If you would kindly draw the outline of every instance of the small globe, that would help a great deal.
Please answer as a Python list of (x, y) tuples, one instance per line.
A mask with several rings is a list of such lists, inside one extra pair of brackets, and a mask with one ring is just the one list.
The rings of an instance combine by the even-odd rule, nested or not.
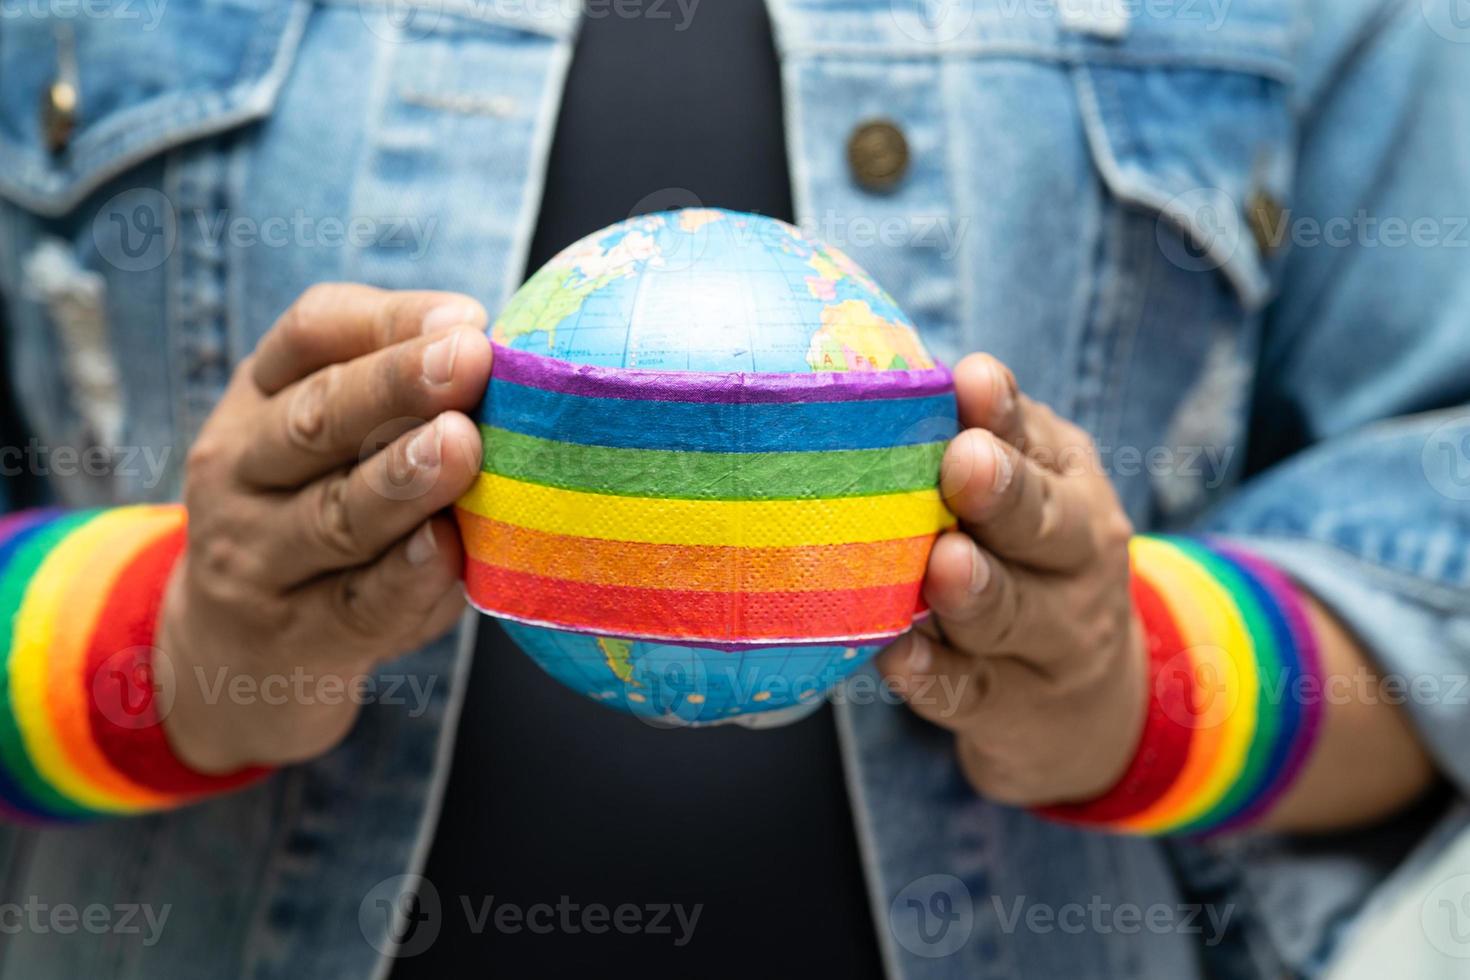
[[(922, 611), (918, 583), (932, 538), (947, 521), (937, 490), (939, 458), (956, 425), (949, 380), (890, 296), (848, 257), (783, 222), (752, 214), (700, 208), (638, 216), (597, 232), (563, 250), (520, 287), (490, 330), (497, 358), (480, 419), (486, 447), (486, 474), (457, 509), (467, 548), (466, 585), (472, 603), (498, 618), (518, 645), (554, 678), (605, 705), (674, 726), (795, 717), (858, 668)], [(696, 508), (709, 498), (804, 502), (830, 495), (851, 513), (884, 492), (903, 497), (905, 531), (876, 511), (863, 535), (830, 529), (853, 554), (850, 589), (824, 592), (802, 564), (782, 589), (702, 612), (715, 589), (745, 589), (754, 559), (724, 562), (705, 517), (674, 545), (658, 525), (607, 526), (585, 502), (690, 498)], [(867, 383), (887, 402), (837, 406), (852, 410), (838, 432), (769, 426), (766, 400), (813, 400), (820, 411)], [(678, 432), (673, 418), (691, 404), (720, 399), (718, 423)], [(781, 451), (790, 448), (826, 450), (824, 470), (793, 490), (793, 460), (817, 459)], [(791, 548), (765, 546), (761, 528), (735, 528), (751, 554), (787, 556)], [(582, 396), (575, 411), (549, 401), (532, 376), (554, 376), (553, 389)], [(622, 384), (702, 388), (651, 403)], [(902, 400), (906, 413), (899, 434), (864, 443)], [(857, 621), (886, 602), (894, 610), (879, 630)], [(700, 617), (732, 633), (699, 633), (691, 623)], [(807, 386), (816, 394), (779, 394), (782, 386)], [(610, 412), (584, 413), (582, 402), (614, 407)], [(715, 472), (710, 460), (737, 459)], [(850, 632), (841, 609), (855, 610)]]

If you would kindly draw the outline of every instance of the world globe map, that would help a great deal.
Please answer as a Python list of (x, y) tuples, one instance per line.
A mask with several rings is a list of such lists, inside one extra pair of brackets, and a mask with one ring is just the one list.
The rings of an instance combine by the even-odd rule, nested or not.
[[(578, 364), (665, 371), (782, 373), (917, 370), (935, 366), (904, 313), (880, 286), (840, 250), (815, 241), (788, 223), (752, 214), (701, 208), (641, 215), (614, 225), (567, 247), (533, 275), (511, 299), (492, 328), (492, 340), (499, 345)], [(502, 620), (503, 628), (552, 677), (598, 701), (662, 725), (704, 725), (733, 720), (757, 726), (797, 717), (871, 658), (880, 646), (804, 645), (728, 650), (578, 633)]]

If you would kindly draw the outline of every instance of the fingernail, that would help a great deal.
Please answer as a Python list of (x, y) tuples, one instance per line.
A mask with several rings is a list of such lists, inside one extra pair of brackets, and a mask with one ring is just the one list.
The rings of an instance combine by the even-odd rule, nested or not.
[(409, 463), (415, 468), (421, 471), (429, 470), (438, 466), (441, 460), (441, 437), (437, 418), (417, 433), (409, 443), (406, 454)]
[(915, 631), (910, 634), (910, 647), (907, 657), (908, 668), (911, 673), (920, 674), (927, 673), (932, 664), (933, 657), (928, 638), (921, 633)]
[(972, 548), (972, 565), (969, 583), (969, 591), (973, 594), (978, 594), (984, 591), (992, 577), (990, 564), (987, 558), (978, 549)]
[(431, 344), (424, 350), (422, 368), (424, 379), (429, 385), (442, 386), (451, 381), (461, 333), (457, 331), (448, 336)]
[(410, 538), (406, 550), (406, 556), (409, 563), (415, 566), (420, 566), (431, 560), (438, 553), (437, 543), (431, 525), (425, 524)]
[(1005, 492), (1009, 486), (1014, 476), (1014, 467), (1010, 455), (1005, 452), (998, 443), (992, 440), (989, 450), (995, 458), (992, 489), (998, 495)]
[(466, 300), (452, 300), (431, 309), (421, 320), (421, 333), (430, 334), (463, 325), (481, 325), (486, 318), (483, 308), (477, 303)]
[(1005, 367), (997, 363), (993, 366), (994, 376), (993, 383), (995, 387), (994, 418), (1005, 418), (1011, 415), (1015, 405), (1014, 386), (1011, 375)]

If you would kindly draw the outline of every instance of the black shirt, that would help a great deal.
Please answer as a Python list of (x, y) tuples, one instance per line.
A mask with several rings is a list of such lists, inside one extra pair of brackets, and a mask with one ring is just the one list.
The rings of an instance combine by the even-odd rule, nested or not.
[[(739, 977), (799, 975), (877, 977), (881, 972), (829, 708), (781, 730), (658, 730), (596, 704), (547, 677), (486, 618), (471, 675), (449, 785), (425, 875), (438, 892), (442, 916), (438, 936), (425, 952), (397, 962), (393, 980), (471, 976)], [(778, 69), (762, 0), (719, 0), (697, 5), (687, 23), (678, 5), (633, 7), (642, 16), (619, 16), (617, 4), (592, 5), (584, 21), (566, 87), (530, 262), (533, 271), (564, 245), (635, 213), (703, 203), (791, 219)], [(669, 910), (661, 923), (671, 931), (582, 931), (585, 910), (634, 905), (643, 924), (651, 926), (659, 905), (675, 905), (699, 914), (691, 933)], [(549, 933), (495, 926), (494, 910), (509, 905), (525, 911), (538, 904), (569, 907), (575, 933), (557, 922)]]

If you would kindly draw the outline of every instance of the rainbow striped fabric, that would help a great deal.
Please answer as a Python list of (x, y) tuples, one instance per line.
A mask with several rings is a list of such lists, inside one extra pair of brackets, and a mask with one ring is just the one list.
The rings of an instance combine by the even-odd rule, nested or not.
[(496, 345), (492, 379), (482, 411), (483, 471), (456, 509), (467, 552), (466, 593), (481, 611), (516, 621), (604, 635), (725, 646), (871, 641), (898, 635), (923, 611), (920, 587), (932, 539), (953, 521), (937, 490), (940, 459), (956, 428), (952, 379), (946, 369), (794, 374), (663, 372), (577, 365)]
[(1134, 761), (1118, 784), (1100, 799), (1081, 804), (1045, 808), (1041, 812), (1058, 819), (1136, 833), (1194, 835), (1235, 830), (1261, 819), (1290, 787), (1306, 763), (1321, 727), (1323, 709), (1321, 663), (1301, 592), (1277, 569), (1238, 546), (1224, 541), (1140, 535), (1131, 544), (1133, 595), (1150, 646), (1150, 708)]
[(217, 778), (194, 773), (177, 760), (165, 739), (155, 695), (153, 634), (159, 606), (170, 571), (184, 543), (185, 514), (179, 506), (135, 506), (104, 510), (20, 512), (0, 518), (0, 816), (18, 821), (72, 821), (95, 816), (138, 813), (175, 805), (255, 779), (257, 770)]

